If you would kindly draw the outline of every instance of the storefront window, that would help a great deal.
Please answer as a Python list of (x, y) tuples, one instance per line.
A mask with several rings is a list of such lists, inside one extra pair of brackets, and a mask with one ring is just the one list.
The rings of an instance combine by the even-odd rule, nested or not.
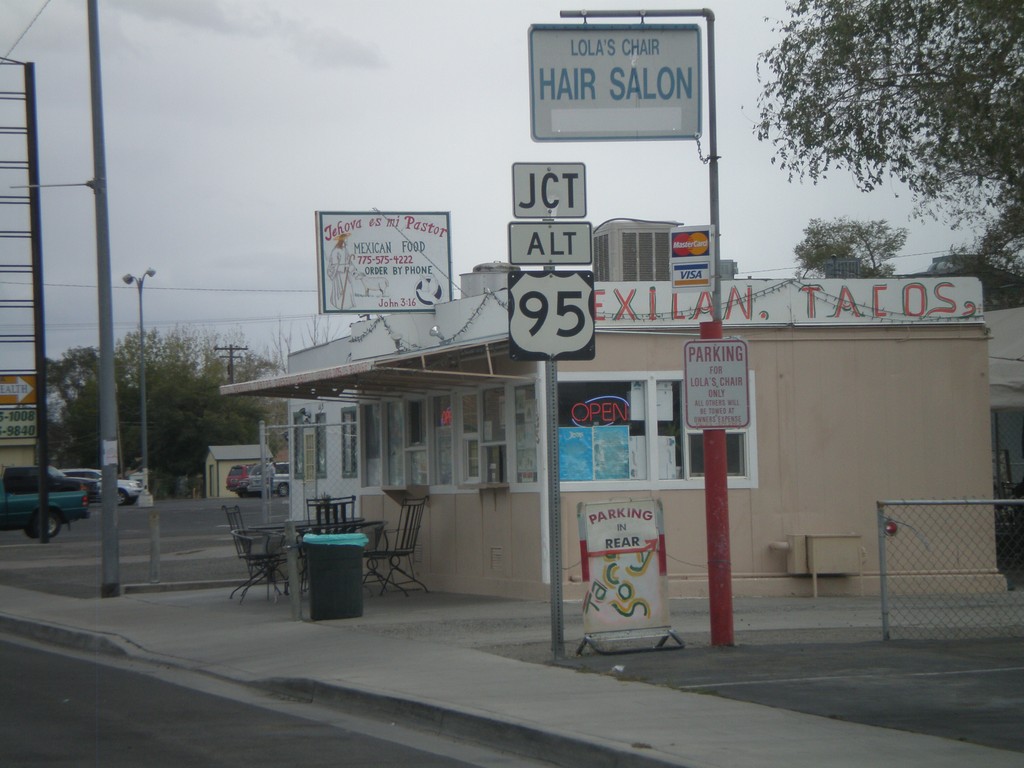
[(449, 395), (440, 395), (432, 398), (432, 404), (433, 442), (435, 458), (435, 480), (437, 484), (447, 485), (453, 483), (452, 431), (453, 427), (452, 400)]
[(427, 422), (426, 405), (423, 400), (408, 400), (406, 404), (406, 455), (407, 483), (424, 485), (428, 483)]
[(382, 482), (381, 421), (381, 406), (376, 403), (362, 405), (362, 425), (364, 468), (364, 486), (379, 486)]
[(485, 481), (492, 483), (506, 482), (505, 407), (505, 388), (496, 388), (483, 391), (483, 432), (482, 441), (486, 473)]
[(355, 408), (346, 408), (341, 411), (342, 459), (342, 478), (358, 478), (358, 435)]
[(682, 459), (684, 442), (681, 436), (681, 426), (683, 422), (681, 403), (681, 383), (677, 381), (656, 381), (657, 456), (658, 479), (678, 479), (683, 477), (683, 463)]
[(326, 413), (322, 412), (316, 414), (315, 440), (316, 442), (315, 452), (316, 472), (316, 477), (322, 479), (327, 477), (327, 440)]
[(474, 393), (462, 394), (460, 407), (461, 425), (460, 433), (462, 444), (462, 479), (466, 482), (480, 482), (479, 429), (479, 416), (477, 408), (478, 396)]
[(563, 382), (558, 385), (558, 433), (560, 476), (561, 481), (582, 481), (647, 479), (647, 464), (645, 411), (645, 383), (638, 381), (610, 381), (606, 382)]
[(521, 483), (534, 482), (538, 480), (537, 454), (538, 450), (538, 419), (536, 398), (534, 384), (516, 386), (514, 391), (515, 405), (516, 481)]
[(385, 404), (385, 426), (386, 430), (385, 439), (386, 465), (385, 469), (387, 485), (398, 486), (404, 485), (404, 415), (402, 401), (391, 401)]
[[(746, 435), (741, 432), (726, 432), (726, 441), (727, 475), (732, 476), (747, 476), (747, 471), (745, 458), (746, 454)], [(688, 477), (704, 477), (704, 470), (703, 432), (687, 432), (688, 448)]]

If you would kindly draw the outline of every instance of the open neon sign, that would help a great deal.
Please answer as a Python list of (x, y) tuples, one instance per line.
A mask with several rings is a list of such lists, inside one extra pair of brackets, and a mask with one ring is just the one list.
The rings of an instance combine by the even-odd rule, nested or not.
[(620, 396), (605, 395), (578, 402), (572, 405), (570, 413), (573, 423), (577, 426), (609, 425), (626, 423), (630, 422), (630, 409), (629, 402)]

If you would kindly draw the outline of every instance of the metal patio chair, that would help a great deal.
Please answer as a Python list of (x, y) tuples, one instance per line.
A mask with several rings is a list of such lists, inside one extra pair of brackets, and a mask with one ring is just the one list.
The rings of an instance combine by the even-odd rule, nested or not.
[(261, 583), (266, 583), (268, 601), (272, 587), (276, 596), (283, 593), (278, 583), (283, 582), (287, 592), (288, 582), (285, 569), (287, 553), (285, 546), (285, 537), (283, 533), (244, 529), (231, 531), (237, 555), (246, 565), (249, 577), (230, 593), (229, 600), (241, 589), (240, 605), (251, 587)]
[(426, 586), (415, 576), (413, 559), (427, 499), (427, 497), (406, 499), (401, 508), (397, 525), (393, 528), (384, 528), (377, 542), (369, 544), (364, 553), (366, 572), (363, 579), (364, 586), (369, 580), (381, 584), (380, 595), (391, 586), (400, 590), (407, 596), (410, 590), (421, 589), (425, 592), (429, 592)]

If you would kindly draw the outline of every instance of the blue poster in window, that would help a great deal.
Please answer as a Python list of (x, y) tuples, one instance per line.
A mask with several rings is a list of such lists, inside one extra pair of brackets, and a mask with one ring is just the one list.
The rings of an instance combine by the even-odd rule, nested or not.
[(587, 427), (559, 427), (559, 478), (563, 481), (588, 481), (593, 479), (593, 442), (592, 429)]
[(629, 465), (629, 427), (624, 426), (605, 426), (593, 428), (593, 468), (595, 480), (617, 480), (630, 478)]

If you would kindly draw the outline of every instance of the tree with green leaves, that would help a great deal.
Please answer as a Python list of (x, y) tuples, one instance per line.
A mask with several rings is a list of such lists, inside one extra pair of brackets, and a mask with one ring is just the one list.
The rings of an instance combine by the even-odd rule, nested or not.
[[(179, 327), (170, 332), (147, 331), (145, 346), (149, 464), (156, 477), (167, 481), (178, 476), (201, 474), (208, 445), (258, 443), (258, 422), (284, 423), (284, 401), (255, 398), (224, 398), (218, 388), (227, 381), (226, 363), (217, 353), (218, 337)], [(50, 426), (53, 463), (65, 466), (96, 466), (99, 455), (97, 363), (99, 354), (92, 347), (69, 350), (60, 360), (48, 361), (48, 382), (52, 416)], [(122, 451), (122, 473), (136, 466), (140, 457), (139, 334), (128, 334), (114, 347), (115, 381), (119, 418), (119, 441)], [(276, 372), (278, 367), (262, 356), (249, 354), (235, 361), (236, 380), (254, 379)]]
[(758, 72), (763, 88), (759, 101), (758, 139), (774, 144), (776, 162), (792, 176), (821, 179), (833, 168), (847, 168), (865, 192), (878, 187), (893, 177), (907, 184), (922, 211), (945, 212), (955, 225), (972, 225), (985, 232), (974, 250), (986, 257), (999, 255), (1018, 274), (1024, 274), (1020, 257), (1024, 236), (1024, 4), (1019, 0), (791, 0), (787, 6), (790, 18), (776, 25), (782, 40), (760, 56)]
[(904, 228), (893, 228), (886, 220), (860, 221), (842, 217), (831, 221), (812, 219), (804, 230), (804, 238), (794, 249), (798, 265), (797, 276), (825, 277), (830, 271), (829, 267), (856, 259), (860, 262), (859, 276), (867, 278), (892, 276), (895, 270), (888, 261), (897, 255), (905, 244), (909, 231)]

